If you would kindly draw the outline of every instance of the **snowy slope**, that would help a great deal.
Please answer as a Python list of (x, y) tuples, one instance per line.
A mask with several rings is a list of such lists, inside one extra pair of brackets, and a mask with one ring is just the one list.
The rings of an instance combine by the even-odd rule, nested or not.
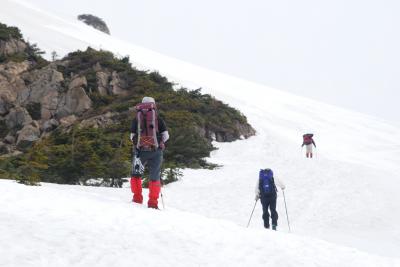
[(137, 266), (304, 266), (397, 266), (400, 261), (366, 254), (354, 249), (341, 247), (318, 240), (259, 229), (246, 229), (228, 221), (211, 219), (171, 208), (163, 211), (150, 210), (127, 201), (125, 190), (45, 184), (41, 187), (29, 187), (10, 181), (0, 181), (0, 204), (2, 208), (0, 214), (0, 266), (55, 266), (59, 267), (68, 266), (116, 266), (120, 267)]
[[(217, 236), (222, 228), (228, 230), (221, 235), (232, 235), (230, 241), (238, 247), (210, 239), (210, 244), (202, 243), (204, 247), (192, 240), (200, 251), (210, 253), (205, 247), (214, 248), (229, 247), (228, 256), (235, 256), (244, 251), (252, 251), (265, 245), (265, 239), (273, 234), (262, 232), (261, 207), (256, 208), (249, 233), (243, 232), (254, 203), (254, 188), (259, 168), (270, 166), (287, 185), (286, 195), (292, 231), (304, 237), (274, 234), (274, 242), (283, 242), (277, 248), (279, 258), (293, 257), (297, 255), (284, 255), (286, 246), (293, 244), (293, 249), (298, 249), (304, 255), (310, 255), (302, 250), (325, 246), (313, 244), (314, 240), (304, 236), (322, 239), (377, 254), (399, 258), (400, 244), (400, 197), (398, 193), (400, 169), (400, 129), (375, 118), (286, 93), (253, 83), (211, 71), (135, 46), (101, 33), (71, 19), (63, 19), (12, 0), (1, 0), (0, 21), (20, 28), (26, 38), (48, 52), (55, 51), (61, 55), (76, 49), (84, 49), (88, 46), (110, 50), (120, 55), (128, 55), (139, 68), (158, 70), (172, 80), (193, 88), (202, 87), (204, 92), (209, 93), (241, 110), (257, 130), (257, 136), (243, 141), (226, 144), (217, 144), (220, 149), (212, 154), (211, 161), (222, 164), (223, 168), (216, 170), (186, 170), (183, 180), (164, 188), (165, 202), (171, 209), (159, 222), (169, 219), (171, 223), (183, 227), (179, 219), (190, 225), (207, 224), (212, 235)], [(306, 160), (300, 149), (301, 134), (310, 131), (316, 133), (317, 157), (312, 160)], [(283, 201), (281, 195), (277, 203), (280, 216), (280, 231), (287, 231)], [(126, 212), (137, 213), (139, 230), (143, 230), (141, 222), (154, 215), (142, 209), (134, 209)], [(117, 202), (131, 198), (128, 189), (122, 193), (104, 189), (96, 189), (119, 195), (111, 205), (127, 205)], [(168, 229), (156, 229), (178, 243), (180, 239)], [(347, 256), (338, 252), (335, 256), (344, 261)], [(79, 220), (83, 218), (69, 218), (65, 214), (65, 220)], [(245, 246), (239, 243), (241, 239), (249, 241)], [(107, 244), (112, 241), (106, 238), (100, 242)], [(212, 222), (216, 222), (214, 231), (210, 230)], [(107, 201), (101, 197), (96, 205)], [(177, 217), (179, 222), (172, 222), (172, 217)], [(96, 190), (75, 188), (71, 191), (82, 190)], [(304, 242), (308, 248), (300, 246), (300, 242)], [(275, 241), (275, 235), (283, 238)], [(362, 101), (362, 96), (354, 101)], [(221, 259), (216, 255), (216, 263)], [(140, 240), (146, 239), (144, 233)], [(324, 261), (323, 266), (330, 266)], [(348, 266), (362, 266), (355, 264)]]

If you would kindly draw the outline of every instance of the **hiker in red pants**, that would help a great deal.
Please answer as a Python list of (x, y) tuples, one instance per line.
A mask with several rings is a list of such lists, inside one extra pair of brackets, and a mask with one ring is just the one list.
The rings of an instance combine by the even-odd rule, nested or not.
[(316, 147), (315, 143), (313, 139), (313, 134), (309, 134), (311, 133), (307, 134), (304, 134), (303, 137), (303, 141), (302, 148), (305, 144), (306, 146), (306, 157), (308, 158), (312, 158), (313, 156), (313, 150), (312, 146), (314, 145), (315, 149)]
[[(151, 208), (158, 209), (158, 200), (161, 188), (160, 177), (161, 179), (161, 167), (163, 159), (163, 152), (165, 148), (165, 144), (169, 138), (169, 135), (164, 121), (158, 116), (155, 101), (152, 97), (144, 97), (141, 104), (136, 105), (137, 114), (135, 118), (132, 122), (131, 133), (130, 137), (135, 146), (135, 155), (132, 168), (132, 177), (130, 182), (133, 195), (133, 202), (143, 204), (142, 185), (143, 166), (148, 166), (149, 170), (149, 194), (148, 207)], [(139, 162), (136, 161), (140, 158)]]

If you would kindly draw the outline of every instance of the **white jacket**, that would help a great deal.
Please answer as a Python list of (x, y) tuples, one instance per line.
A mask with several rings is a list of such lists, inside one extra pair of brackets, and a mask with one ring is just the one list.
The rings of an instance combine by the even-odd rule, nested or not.
[[(283, 182), (278, 178), (274, 177), (274, 179), (275, 185), (281, 188), (281, 190), (284, 190), (285, 188), (285, 186)], [(255, 190), (255, 196), (257, 200), (260, 197), (259, 182), (260, 179), (258, 177)]]

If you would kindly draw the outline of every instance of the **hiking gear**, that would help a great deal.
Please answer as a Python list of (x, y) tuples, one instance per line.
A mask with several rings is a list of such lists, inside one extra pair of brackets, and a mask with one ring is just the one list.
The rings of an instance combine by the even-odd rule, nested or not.
[(149, 194), (148, 207), (158, 209), (158, 200), (161, 188), (161, 185), (159, 179), (158, 181), (154, 181), (150, 180), (149, 183)]
[(259, 188), (261, 196), (261, 198), (269, 197), (272, 196), (276, 196), (276, 191), (277, 191), (274, 180), (273, 175), (273, 171), (270, 169), (263, 169), (265, 170), (260, 170), (259, 175)]
[(164, 201), (163, 196), (162, 190), (160, 193), (162, 204), (163, 209), (165, 209)]
[[(267, 197), (261, 197), (260, 199), (262, 204), (263, 212), (262, 218), (263, 218), (265, 228), (269, 228), (269, 218), (271, 217), (272, 225), (277, 225), (278, 218), (278, 214), (276, 210), (276, 201), (277, 199), (276, 194), (275, 196)], [(271, 213), (271, 215), (270, 217), (269, 209)]]
[(155, 101), (153, 97), (149, 97), (145, 96), (144, 98), (143, 96), (142, 103), (155, 103)]
[(144, 166), (140, 158), (140, 150), (139, 150), (136, 148), (134, 148), (134, 153), (132, 161), (132, 168), (131, 175), (133, 176), (137, 176), (141, 177), (143, 175), (144, 171)]
[(287, 220), (289, 231), (290, 233), (291, 231), (289, 221), (288, 213), (287, 208), (286, 202), (285, 195), (284, 191), (282, 191), (283, 194), (285, 207)]
[(253, 215), (256, 205), (258, 201), (258, 199), (256, 199), (254, 206), (252, 211), (248, 222), (247, 227), (248, 228)]
[(142, 181), (140, 177), (134, 177), (136, 176), (132, 177), (130, 181), (131, 189), (132, 193), (134, 194), (133, 197), (133, 202), (141, 204), (143, 203), (142, 188)]
[(149, 151), (156, 150), (159, 145), (157, 136), (159, 131), (158, 124), (158, 118), (156, 110), (156, 106), (155, 103), (147, 102), (149, 103), (142, 103), (138, 104), (135, 108), (137, 111), (136, 117), (137, 127), (137, 133), (138, 137), (137, 142), (137, 148), (141, 150)]
[(306, 145), (314, 143), (312, 141), (313, 134), (309, 133), (308, 134), (304, 134), (303, 137), (303, 143)]
[(258, 193), (255, 197), (256, 202), (260, 197), (260, 195)]
[(276, 230), (275, 231), (277, 230), (277, 226), (276, 225), (272, 225), (272, 230)]

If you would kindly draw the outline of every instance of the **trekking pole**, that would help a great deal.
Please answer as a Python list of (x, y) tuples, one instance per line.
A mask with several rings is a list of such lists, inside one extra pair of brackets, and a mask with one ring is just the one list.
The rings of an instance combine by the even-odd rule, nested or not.
[(291, 232), (289, 220), (287, 208), (285, 196), (284, 190), (282, 190), (284, 199), (286, 214), (287, 220), (289, 231), (290, 232)]
[(247, 227), (248, 228), (253, 215), (253, 213), (255, 209), (256, 205), (258, 201), (258, 198), (255, 202), (254, 206), (252, 211), (248, 222)]
[(161, 194), (161, 198), (163, 209), (164, 211), (165, 208), (163, 196), (162, 191)]
[(163, 196), (162, 189), (164, 185), (163, 180), (164, 179), (160, 178), (160, 186), (161, 184), (160, 193), (162, 205), (164, 210), (165, 208)]

